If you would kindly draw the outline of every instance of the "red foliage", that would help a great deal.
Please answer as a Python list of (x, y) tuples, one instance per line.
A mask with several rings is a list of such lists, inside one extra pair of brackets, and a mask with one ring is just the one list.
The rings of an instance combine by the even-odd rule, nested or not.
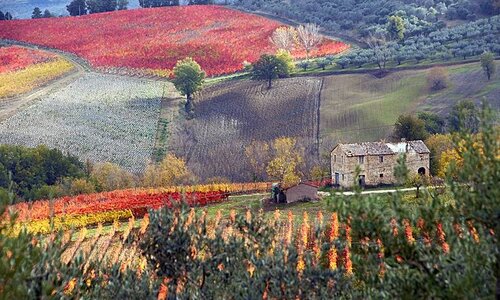
[[(46, 18), (31, 20), (0, 21), (0, 37), (34, 43), (63, 50), (74, 53), (88, 60), (94, 67), (122, 67), (142, 69), (154, 69), (171, 70), (177, 61), (188, 56), (193, 57), (210, 76), (233, 73), (242, 69), (244, 61), (255, 62), (262, 54), (276, 51), (268, 40), (273, 31), (283, 24), (258, 16), (244, 13), (218, 6), (183, 6), (175, 7), (130, 10), (96, 14), (78, 17)], [(311, 55), (316, 56), (338, 53), (348, 48), (346, 44), (336, 41), (327, 40)], [(298, 58), (304, 53), (295, 53)]]
[(9, 46), (7, 47), (0, 47), (0, 73), (10, 72), (22, 69), (34, 64), (45, 62), (49, 60), (54, 59), (56, 56), (47, 52), (42, 51), (38, 50), (29, 49), (17, 46)]
[(114, 211), (130, 209), (136, 217), (142, 216), (146, 213), (148, 208), (157, 209), (164, 206), (171, 207), (172, 202), (178, 202), (184, 200), (191, 206), (203, 206), (209, 204), (220, 202), (227, 199), (229, 193), (220, 191), (202, 192), (190, 192), (186, 193), (174, 192), (166, 192), (155, 190), (122, 190), (117, 191), (75, 196), (56, 199), (51, 202), (47, 200), (36, 201), (32, 203), (20, 203), (11, 207), (18, 212), (19, 221), (43, 219), (48, 218), (51, 214), (51, 210), (54, 215), (60, 215), (64, 214), (73, 215), (77, 215), (109, 211)]

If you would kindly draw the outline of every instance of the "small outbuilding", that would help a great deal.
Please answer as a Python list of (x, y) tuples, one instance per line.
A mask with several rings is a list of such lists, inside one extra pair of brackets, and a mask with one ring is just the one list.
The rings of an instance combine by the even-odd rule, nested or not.
[(318, 199), (317, 192), (318, 194), (318, 186), (312, 184), (310, 183), (302, 182), (298, 184), (282, 190), (285, 195), (285, 199), (286, 203), (293, 203), (298, 201), (309, 200), (314, 200)]

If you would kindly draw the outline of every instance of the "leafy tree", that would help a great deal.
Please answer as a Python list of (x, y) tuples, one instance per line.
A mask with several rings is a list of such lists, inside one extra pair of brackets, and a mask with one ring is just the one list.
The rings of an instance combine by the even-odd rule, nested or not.
[(214, 4), (214, 0), (189, 0), (189, 5), (205, 5)]
[(287, 77), (290, 71), (286, 63), (286, 62), (274, 55), (263, 54), (257, 62), (253, 64), (252, 69), (252, 78), (256, 80), (266, 80), (268, 83), (268, 89), (272, 88), (272, 80), (278, 78)]
[(117, 7), (117, 0), (87, 0), (86, 3), (90, 14), (96, 13), (105, 12), (115, 11)]
[(161, 162), (157, 165), (152, 164), (147, 167), (144, 176), (144, 185), (148, 187), (165, 187), (186, 184), (192, 180), (193, 176), (186, 166), (186, 163), (183, 159), (179, 158), (172, 154), (167, 154)]
[(332, 63), (328, 60), (324, 58), (321, 59), (318, 59), (316, 62), (316, 63), (318, 66), (319, 67), (323, 70), (325, 70), (326, 67)]
[(310, 65), (310, 62), (308, 61), (302, 61), (298, 63), (298, 66), (304, 70), (302, 71), (306, 71)]
[(117, 10), (126, 10), (129, 3), (129, 1), (127, 0), (118, 0), (117, 3)]
[(191, 112), (193, 108), (192, 105), (193, 94), (200, 90), (202, 87), (204, 79), (206, 74), (201, 68), (199, 64), (191, 58), (189, 57), (182, 60), (178, 61), (176, 65), (173, 70), (174, 76), (173, 82), (175, 87), (181, 94), (186, 96), (187, 100), (185, 106), (186, 112)]
[(279, 49), (276, 53), (276, 57), (280, 60), (287, 66), (288, 72), (289, 73), (293, 72), (293, 71), (295, 68), (295, 63), (292, 56), (290, 52), (282, 49)]
[(32, 19), (35, 19), (42, 18), (42, 13), (40, 9), (41, 8), (35, 7), (32, 14)]
[(53, 17), (53, 16), (49, 10), (47, 9), (44, 11), (43, 18), (49, 18)]
[(465, 100), (459, 102), (453, 106), (452, 110), (449, 115), (448, 120), (448, 129), (452, 132), (466, 131), (472, 133), (476, 133), (479, 128), (479, 110), (473, 102)]
[(427, 83), (429, 90), (434, 91), (438, 91), (448, 87), (449, 83), (449, 78), (448, 73), (446, 69), (442, 67), (436, 67), (431, 69), (428, 73), (427, 78)]
[(480, 61), (481, 59), (481, 65), (488, 79), (489, 80), (490, 80), (492, 75), (495, 73), (496, 69), (493, 53), (489, 52), (486, 52), (481, 55)]
[(269, 177), (279, 181), (286, 186), (295, 184), (300, 181), (300, 175), (299, 168), (303, 161), (303, 150), (297, 144), (296, 139), (285, 137), (275, 139), (272, 146), (273, 150), (272, 159), (268, 164), (266, 170)]
[(441, 117), (436, 114), (428, 112), (419, 112), (417, 116), (420, 120), (424, 121), (425, 125), (425, 128), (428, 133), (433, 134), (443, 133), (444, 131), (445, 125), (445, 121)]
[(0, 187), (8, 188), (12, 182), (12, 190), (19, 196), (28, 200), (34, 199), (33, 192), (42, 186), (47, 185), (53, 185), (59, 182), (64, 177), (80, 178), (84, 176), (83, 165), (78, 159), (72, 156), (66, 156), (61, 151), (54, 149), (50, 149), (45, 146), (39, 146), (35, 148), (28, 148), (20, 146), (0, 145)]
[(350, 63), (351, 62), (349, 58), (345, 57), (341, 57), (337, 62), (337, 64), (341, 66), (342, 69), (346, 69), (344, 68), (347, 67)]
[(394, 134), (393, 134), (396, 139), (401, 139), (403, 138), (407, 140), (425, 140), (428, 134), (425, 128), (425, 122), (411, 115), (400, 115), (397, 120), (395, 124)]
[(414, 173), (415, 174), (410, 175), (407, 180), (406, 183), (407, 186), (416, 188), (416, 198), (420, 198), (420, 188), (429, 184), (429, 178), (427, 175), (423, 175)]
[(110, 162), (95, 164), (91, 173), (91, 178), (97, 182), (98, 187), (102, 190), (108, 191), (120, 189), (130, 188), (135, 186), (135, 180), (133, 175), (119, 166)]
[(179, 0), (139, 0), (139, 5), (144, 8), (154, 7), (173, 6), (178, 6), (179, 4)]
[(402, 40), (404, 39), (405, 27), (404, 21), (402, 17), (395, 15), (388, 17), (387, 28), (387, 30), (389, 33), (392, 39), (398, 40)]
[(444, 172), (446, 168), (443, 168), (441, 164), (441, 158), (444, 153), (449, 150), (453, 149), (453, 142), (450, 134), (434, 134), (430, 136), (425, 140), (425, 145), (429, 148), (430, 152), (430, 171), (431, 175), (436, 176), (444, 177)]
[(67, 10), (71, 16), (78, 16), (87, 14), (87, 5), (85, 0), (73, 0), (69, 3), (70, 4), (66, 6)]
[(6, 12), (4, 16), (5, 18), (3, 19), (8, 20), (12, 20), (13, 18), (10, 12)]
[(315, 165), (311, 168), (310, 172), (309, 179), (316, 181), (318, 181), (322, 180), (326, 178), (329, 178), (330, 174), (329, 168), (319, 165)]
[(244, 151), (245, 155), (248, 160), (253, 171), (253, 176), (254, 181), (261, 181), (265, 179), (266, 172), (266, 166), (270, 159), (270, 151), (268, 143), (261, 141), (253, 141), (248, 145), (246, 146)]

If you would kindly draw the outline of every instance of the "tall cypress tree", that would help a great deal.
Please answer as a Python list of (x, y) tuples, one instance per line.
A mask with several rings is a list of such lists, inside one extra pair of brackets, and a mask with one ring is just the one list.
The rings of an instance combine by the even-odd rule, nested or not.
[(83, 15), (87, 14), (87, 6), (85, 0), (72, 0), (70, 4), (66, 6), (66, 7), (68, 11), (71, 16), (76, 16)]
[(34, 19), (42, 18), (42, 11), (39, 9), (41, 8), (35, 7), (33, 11), (32, 16), (31, 18)]

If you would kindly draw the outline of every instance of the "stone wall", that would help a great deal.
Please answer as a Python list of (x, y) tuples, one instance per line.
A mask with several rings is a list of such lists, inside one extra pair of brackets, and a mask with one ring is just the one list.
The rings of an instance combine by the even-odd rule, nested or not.
[[(365, 185), (369, 186), (388, 185), (393, 184), (397, 181), (394, 176), (394, 168), (397, 164), (397, 159), (399, 154), (377, 155), (364, 156), (361, 164), (360, 156), (347, 156), (341, 152), (340, 147), (336, 147), (331, 154), (331, 159), (332, 181), (342, 187), (352, 187), (354, 183), (356, 172), (356, 167), (359, 166), (361, 171), (359, 175), (365, 177)], [(413, 151), (407, 152), (406, 164), (411, 174), (417, 174), (420, 168), (424, 169), (427, 176), (429, 173), (429, 154), (419, 154)], [(338, 173), (338, 181), (336, 181), (336, 173)], [(382, 155), (383, 161), (380, 160)]]

